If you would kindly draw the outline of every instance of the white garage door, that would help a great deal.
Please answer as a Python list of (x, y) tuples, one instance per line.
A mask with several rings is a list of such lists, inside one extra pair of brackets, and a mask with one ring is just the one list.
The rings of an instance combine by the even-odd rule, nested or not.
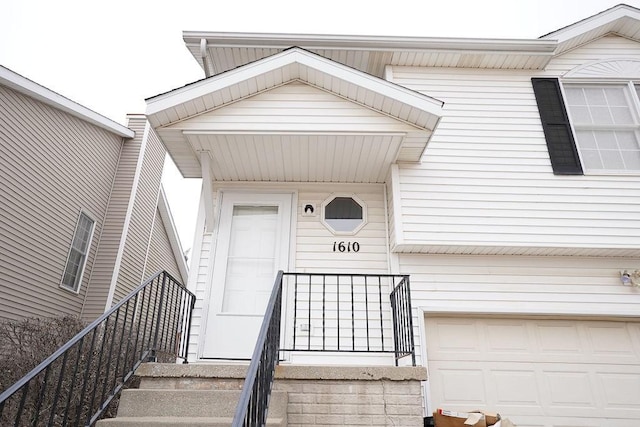
[(520, 427), (538, 426), (551, 427), (640, 427), (640, 322), (626, 322), (571, 320), (426, 317), (427, 360), (431, 403), (433, 407), (462, 411), (482, 409), (506, 415)]

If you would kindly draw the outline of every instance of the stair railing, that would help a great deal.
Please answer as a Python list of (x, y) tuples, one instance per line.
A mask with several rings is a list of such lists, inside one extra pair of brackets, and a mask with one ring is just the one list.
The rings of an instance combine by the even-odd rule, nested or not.
[(411, 356), (412, 366), (416, 366), (415, 345), (414, 341), (413, 320), (410, 290), (410, 286), (409, 275), (402, 277), (399, 283), (395, 286), (390, 295), (393, 321), (395, 362), (397, 367), (399, 359), (407, 356)]
[(251, 361), (232, 423), (232, 427), (250, 427), (266, 425), (268, 406), (276, 367), (279, 362), (280, 340), (280, 328), (282, 297), (282, 285), (283, 271), (279, 271), (276, 278)]
[[(383, 275), (304, 273), (284, 273), (280, 270), (277, 275), (242, 390), (232, 424), (233, 427), (250, 427), (266, 425), (267, 412), (276, 369), (279, 362), (280, 351), (314, 351), (380, 353), (394, 353), (396, 367), (400, 359), (411, 355), (412, 366), (416, 364), (411, 300), (408, 275)], [(282, 348), (280, 343), (282, 300), (284, 276), (294, 280), (286, 285), (293, 285), (294, 312), (293, 317), (293, 349)], [(310, 338), (297, 345), (296, 334), (298, 314), (311, 327), (312, 319), (312, 309), (316, 305), (315, 311), (321, 313), (322, 326), (317, 348), (312, 347)], [(337, 320), (337, 343), (329, 344), (326, 336), (328, 332), (324, 325), (327, 317)], [(350, 309), (340, 311), (339, 294), (346, 291), (346, 304)], [(326, 290), (333, 285), (332, 290), (338, 292), (333, 309)], [(385, 331), (391, 329), (393, 348), (385, 348)], [(363, 342), (361, 347), (356, 345), (356, 322), (363, 336), (358, 339)], [(343, 329), (350, 333), (350, 339), (340, 343), (340, 334)], [(383, 279), (390, 281), (391, 294), (383, 290)], [(341, 328), (339, 322), (340, 316), (348, 318), (347, 325)], [(307, 305), (302, 308), (298, 307), (298, 301), (306, 298)], [(360, 293), (361, 301), (356, 301), (355, 293)], [(318, 294), (314, 306), (313, 294)], [(387, 320), (386, 308), (390, 311)], [(340, 276), (345, 279), (341, 285)]]
[(0, 395), (0, 426), (91, 426), (96, 422), (130, 379), (138, 366), (144, 361), (157, 361), (158, 355), (183, 358), (186, 364), (192, 313), (196, 297), (167, 272), (162, 271), (147, 280), (83, 330), (17, 382)]

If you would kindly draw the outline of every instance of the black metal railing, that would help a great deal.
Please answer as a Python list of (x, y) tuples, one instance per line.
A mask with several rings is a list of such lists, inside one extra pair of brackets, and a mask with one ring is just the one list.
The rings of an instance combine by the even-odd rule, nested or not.
[(391, 307), (393, 322), (394, 349), (396, 362), (396, 366), (399, 359), (410, 355), (412, 359), (412, 365), (416, 366), (414, 337), (413, 330), (413, 321), (411, 301), (409, 276), (404, 276), (400, 282), (396, 285), (390, 295)]
[(144, 361), (156, 361), (159, 356), (184, 358), (185, 362), (189, 343), (189, 331), (195, 296), (168, 273), (160, 272), (145, 282), (79, 333), (15, 384), (0, 394), (0, 426), (91, 426), (97, 421), (112, 401), (131, 378), (136, 368)]
[(252, 357), (251, 361), (232, 423), (232, 427), (244, 427), (264, 426), (266, 422), (269, 400), (276, 366), (279, 362), (279, 354), (282, 296), (282, 282), (283, 272), (279, 271), (277, 275)]
[[(314, 351), (337, 352), (394, 353), (396, 366), (401, 358), (411, 355), (413, 367), (416, 363), (415, 354), (412, 313), (409, 283), (409, 276), (401, 275), (290, 273), (279, 271), (277, 275), (236, 410), (232, 427), (265, 426), (275, 371), (282, 351)], [(292, 332), (292, 348), (281, 347), (281, 316), (283, 295), (292, 294), (293, 301)], [(307, 332), (303, 336), (298, 331)]]
[(415, 356), (409, 285), (409, 277), (405, 275), (360, 274), (284, 273), (286, 290), (293, 295), (293, 313), (289, 316), (291, 341), (283, 345), (282, 351), (381, 353), (394, 353), (396, 366), (400, 358), (411, 356), (415, 366)]

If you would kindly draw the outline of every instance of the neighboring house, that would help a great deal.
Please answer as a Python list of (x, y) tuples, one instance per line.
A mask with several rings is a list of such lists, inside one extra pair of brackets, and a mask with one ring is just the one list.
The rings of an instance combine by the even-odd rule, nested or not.
[(89, 320), (98, 316), (157, 270), (165, 269), (183, 283), (187, 278), (186, 266), (160, 182), (166, 152), (142, 115), (129, 115), (127, 128), (3, 67), (0, 67), (0, 150), (2, 163), (0, 177), (0, 318), (47, 317), (63, 315), (81, 316)]
[[(186, 32), (183, 40), (205, 71), (207, 78), (147, 100), (147, 118), (185, 177), (203, 177), (203, 192), (188, 287), (198, 296), (191, 334), (191, 360), (248, 359), (276, 270), (306, 273), (410, 274), (418, 363), (428, 367), (429, 379), (424, 388), (428, 411), (441, 407), (454, 410), (485, 409), (506, 414), (518, 425), (569, 425), (628, 426), (640, 423), (640, 290), (621, 280), (622, 270), (632, 275), (640, 266), (640, 10), (623, 4), (534, 40), (516, 40), (288, 35)], [(317, 300), (329, 304), (323, 286), (304, 293), (312, 307), (307, 320), (291, 327), (291, 317), (305, 301), (292, 300), (297, 290), (287, 289), (283, 311), (285, 344), (296, 334), (318, 350), (316, 339), (328, 329), (332, 338), (354, 336), (355, 315), (340, 327), (321, 316)], [(393, 364), (393, 359), (352, 353), (306, 356), (291, 352), (283, 363)], [(359, 308), (368, 305), (362, 283), (337, 303)]]

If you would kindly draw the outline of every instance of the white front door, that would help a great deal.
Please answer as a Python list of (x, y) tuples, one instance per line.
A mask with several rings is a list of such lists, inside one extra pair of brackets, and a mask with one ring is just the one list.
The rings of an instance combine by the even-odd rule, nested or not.
[(277, 271), (288, 267), (291, 221), (292, 193), (253, 193), (223, 192), (221, 198), (221, 210), (218, 228), (218, 235), (215, 253), (212, 286), (204, 340), (203, 358), (250, 359), (252, 354), (265, 311), (274, 283)]

